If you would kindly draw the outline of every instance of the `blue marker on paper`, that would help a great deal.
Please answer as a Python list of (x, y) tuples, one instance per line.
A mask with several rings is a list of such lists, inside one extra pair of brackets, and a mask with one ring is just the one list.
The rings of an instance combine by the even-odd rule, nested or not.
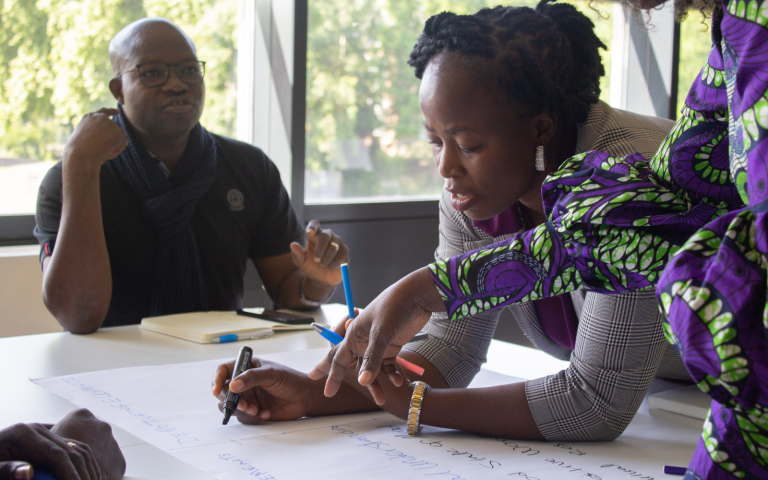
[(335, 345), (337, 345), (343, 341), (343, 337), (331, 330), (319, 324), (313, 322), (311, 325), (319, 334), (328, 340)]
[(353, 298), (352, 300), (351, 283), (349, 277), (348, 264), (345, 263), (340, 266), (341, 270), (344, 289), (346, 302), (348, 307), (349, 313), (349, 318), (351, 319), (355, 318), (354, 305)]

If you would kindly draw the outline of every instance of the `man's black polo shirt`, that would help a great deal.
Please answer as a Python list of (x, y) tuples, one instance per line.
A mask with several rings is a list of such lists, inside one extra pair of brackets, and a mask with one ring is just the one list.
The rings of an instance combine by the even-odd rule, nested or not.
[[(217, 146), (216, 180), (197, 206), (191, 221), (197, 244), (210, 310), (231, 310), (242, 308), (243, 282), (247, 259), (268, 257), (289, 253), (291, 241), (305, 242), (305, 234), (280, 178), (277, 168), (261, 150), (251, 145), (214, 135)], [(135, 324), (148, 315), (157, 243), (157, 235), (143, 213), (141, 201), (118, 173), (112, 161), (106, 161), (100, 172), (102, 214), (112, 276), (112, 298), (103, 326)], [(62, 166), (60, 162), (47, 173), (40, 187), (37, 206), (35, 235), (41, 244), (41, 261), (45, 256), (46, 243), (53, 250), (60, 223), (62, 203)]]

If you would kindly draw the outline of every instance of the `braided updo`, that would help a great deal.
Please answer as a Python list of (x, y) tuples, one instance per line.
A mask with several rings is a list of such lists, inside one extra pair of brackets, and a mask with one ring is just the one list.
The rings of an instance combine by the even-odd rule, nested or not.
[(586, 120), (590, 106), (598, 101), (600, 92), (599, 79), (605, 73), (598, 50), (606, 47), (595, 34), (592, 21), (570, 4), (549, 4), (555, 0), (541, 0), (535, 9), (524, 7), (505, 7), (485, 8), (472, 15), (460, 15), (444, 12), (429, 18), (412, 51), (408, 62), (415, 70), (416, 77), (421, 79), (429, 62), (443, 52), (457, 52), (469, 57), (486, 58), (496, 65), (498, 82), (515, 99), (539, 111), (545, 110), (555, 114), (568, 125)]

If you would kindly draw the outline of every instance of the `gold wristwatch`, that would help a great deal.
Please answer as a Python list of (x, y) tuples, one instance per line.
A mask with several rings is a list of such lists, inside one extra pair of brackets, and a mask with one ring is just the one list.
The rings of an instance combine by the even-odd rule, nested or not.
[(420, 429), (420, 415), (426, 391), (429, 387), (424, 381), (416, 381), (412, 383), (413, 391), (408, 413), (407, 426), (407, 431), (409, 435), (416, 435)]

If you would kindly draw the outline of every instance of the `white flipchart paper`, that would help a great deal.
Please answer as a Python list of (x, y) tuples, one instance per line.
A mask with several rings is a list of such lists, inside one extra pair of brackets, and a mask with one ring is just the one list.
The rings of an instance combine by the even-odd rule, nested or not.
[[(234, 419), (226, 426), (221, 425), (222, 415), (211, 392), (211, 379), (215, 366), (226, 360), (128, 368), (33, 380), (37, 384), (106, 420), (206, 473), (223, 480), (246, 479), (270, 480), (351, 478), (382, 479), (440, 478), (444, 480), (510, 478), (533, 480), (567, 479), (628, 480), (665, 478), (662, 465), (687, 465), (701, 432), (641, 414), (637, 415), (623, 435), (613, 442), (597, 443), (571, 443), (516, 441), (490, 438), (452, 430), (424, 426), (419, 436), (406, 435), (404, 421), (385, 412), (307, 418), (290, 422), (274, 422), (258, 426), (242, 425)], [(327, 350), (318, 349), (262, 356), (307, 372)], [(472, 387), (497, 385), (520, 380), (483, 369)]]

